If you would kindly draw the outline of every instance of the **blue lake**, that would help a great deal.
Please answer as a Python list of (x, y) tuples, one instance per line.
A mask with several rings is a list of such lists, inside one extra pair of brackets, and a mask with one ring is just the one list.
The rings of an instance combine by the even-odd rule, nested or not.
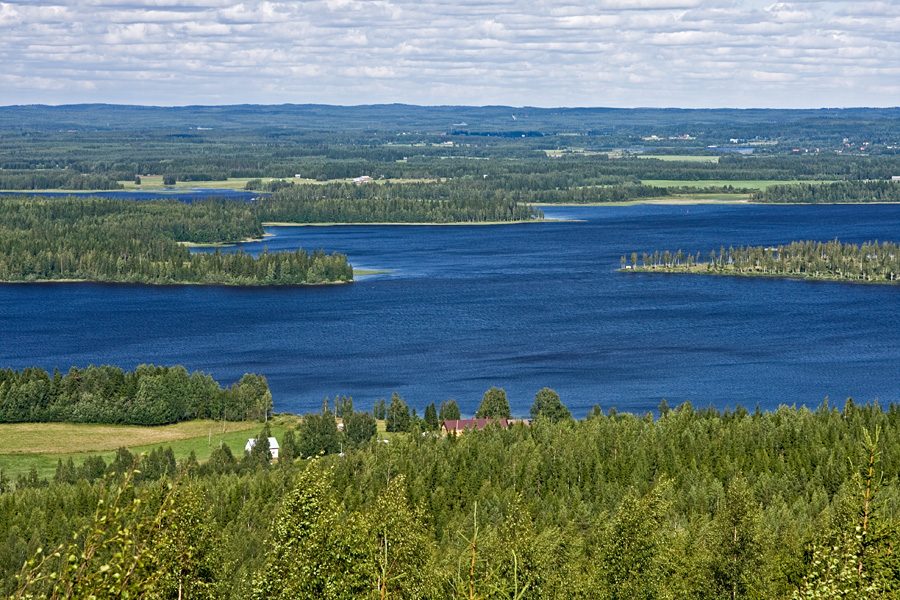
[(271, 228), (276, 237), (242, 246), (246, 251), (316, 248), (347, 253), (356, 269), (389, 269), (391, 274), (363, 277), (352, 285), (280, 288), (164, 287), (81, 284), (1, 285), (0, 295), (0, 366), (68, 369), (70, 365), (115, 364), (129, 369), (141, 363), (180, 365), (208, 372), (225, 385), (249, 371), (265, 374), (271, 384), (277, 411), (316, 411), (326, 396), (351, 395), (357, 408), (371, 408), (373, 401), (397, 391), (422, 414), (427, 403), (456, 398), (464, 413), (474, 413), (484, 391), (494, 385), (506, 389), (515, 414), (526, 415), (535, 393), (544, 386), (555, 389), (577, 417), (596, 404), (639, 413), (654, 409), (664, 397), (671, 406), (689, 400), (696, 406), (776, 408), (780, 404), (819, 405), (827, 395), (839, 407), (849, 395), (858, 401), (900, 402), (900, 286), (872, 286), (771, 279), (618, 273), (621, 254), (678, 248), (705, 256), (722, 245), (775, 245), (795, 240), (900, 241), (900, 206), (755, 206), (707, 205), (546, 208), (547, 217), (582, 221), (496, 226), (363, 226)]

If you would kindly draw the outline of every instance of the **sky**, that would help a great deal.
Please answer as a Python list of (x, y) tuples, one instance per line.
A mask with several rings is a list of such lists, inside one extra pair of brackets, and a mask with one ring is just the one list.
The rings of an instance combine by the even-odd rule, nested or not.
[(847, 2), (743, 0), (304, 0), (285, 2), (254, 0), (0, 0), (0, 105), (103, 103), (154, 105), (318, 103), (344, 105), (384, 103), (539, 106), (803, 108), (900, 105), (900, 0)]

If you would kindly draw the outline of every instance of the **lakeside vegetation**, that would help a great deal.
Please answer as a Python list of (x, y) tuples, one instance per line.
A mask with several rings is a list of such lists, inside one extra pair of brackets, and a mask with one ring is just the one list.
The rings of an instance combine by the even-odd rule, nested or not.
[(834, 183), (777, 185), (766, 188), (754, 194), (752, 198), (753, 202), (768, 203), (796, 203), (819, 204), (856, 203), (900, 202), (900, 181), (885, 180), (873, 181), (843, 181)]
[(141, 365), (131, 372), (112, 366), (89, 367), (81, 369), (73, 367), (65, 375), (56, 370), (51, 374), (41, 368), (29, 368), (19, 371), (7, 368), (0, 371), (0, 423), (49, 422), (161, 425), (196, 419), (245, 420), (263, 420), (272, 408), (272, 398), (265, 377), (247, 373), (239, 381), (224, 389), (209, 375), (199, 372), (189, 374), (184, 367), (162, 367), (150, 365)]
[(163, 284), (293, 285), (352, 281), (353, 273), (345, 255), (335, 253), (328, 255), (323, 251), (261, 252), (257, 257), (241, 252), (191, 253), (184, 243), (207, 244), (263, 236), (263, 227), (247, 203), (212, 200), (188, 204), (176, 201), (144, 201), (105, 199), (92, 197), (42, 198), (0, 197), (0, 282), (89, 281), (127, 283)]
[(873, 241), (859, 245), (842, 243), (835, 240), (828, 242), (794, 242), (776, 247), (738, 247), (720, 248), (719, 252), (711, 251), (707, 261), (703, 261), (700, 254), (694, 255), (671, 251), (638, 254), (633, 252), (630, 257), (622, 256), (621, 263), (624, 270), (632, 272), (699, 273), (747, 276), (796, 277), (819, 280), (859, 283), (900, 283), (900, 246), (894, 243)]
[[(263, 452), (241, 456), (223, 445), (202, 465), (190, 457), (177, 462), (170, 451), (155, 450), (138, 464), (139, 473), (128, 477), (133, 454), (120, 450), (111, 462), (69, 466), (64, 460), (50, 482), (26, 478), (0, 496), (0, 594), (50, 594), (57, 581), (84, 594), (103, 586), (161, 597), (244, 598), (251, 597), (398, 598), (515, 597), (524, 599), (713, 598), (891, 598), (900, 585), (896, 553), (900, 499), (900, 407), (845, 403), (841, 411), (826, 402), (816, 409), (783, 407), (771, 412), (697, 410), (687, 403), (671, 410), (663, 400), (656, 418), (595, 408), (586, 419), (540, 417), (530, 426), (492, 427), (448, 437), (421, 435), (421, 423), (385, 442), (349, 443), (306, 460), (299, 448), (316, 432), (330, 430), (340, 409), (346, 424), (351, 415), (343, 398), (333, 412), (328, 405), (279, 437), (283, 459), (273, 464)], [(536, 395), (535, 406), (546, 402), (550, 389)], [(69, 570), (65, 556), (77, 557)], [(127, 579), (108, 575), (129, 572)]]
[(464, 184), (459, 185), (416, 183), (373, 185), (350, 184), (311, 184), (287, 186), (257, 200), (255, 209), (260, 221), (267, 222), (319, 223), (451, 223), (525, 221), (544, 218), (542, 213), (512, 197), (505, 197), (478, 185)]

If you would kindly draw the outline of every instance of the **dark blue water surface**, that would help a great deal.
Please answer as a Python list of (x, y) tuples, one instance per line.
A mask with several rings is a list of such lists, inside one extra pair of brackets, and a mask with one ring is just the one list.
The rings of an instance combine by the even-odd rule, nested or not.
[(754, 206), (710, 205), (547, 208), (547, 216), (583, 221), (494, 226), (363, 226), (271, 228), (276, 237), (242, 246), (247, 251), (314, 248), (345, 252), (357, 269), (391, 269), (391, 274), (362, 277), (351, 285), (279, 288), (49, 284), (0, 286), (0, 365), (16, 367), (115, 364), (129, 369), (141, 363), (176, 364), (210, 373), (223, 384), (252, 371), (268, 376), (278, 412), (318, 410), (326, 396), (351, 395), (359, 409), (397, 390), (421, 415), (426, 404), (455, 397), (465, 414), (474, 412), (484, 391), (494, 385), (506, 388), (514, 413), (526, 414), (536, 391), (547, 385), (580, 417), (596, 404), (640, 413), (655, 408), (664, 397), (671, 406), (689, 400), (696, 406), (776, 408), (779, 404), (818, 405), (827, 395), (833, 402), (900, 401), (900, 286), (820, 283), (775, 279), (617, 273), (622, 254), (667, 249), (706, 254), (723, 245), (775, 245), (795, 240), (900, 241), (900, 206)]

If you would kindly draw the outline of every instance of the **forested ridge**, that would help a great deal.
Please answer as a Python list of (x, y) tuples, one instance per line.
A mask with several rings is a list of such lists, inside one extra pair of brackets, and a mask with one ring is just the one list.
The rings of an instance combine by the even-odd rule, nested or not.
[(639, 259), (637, 253), (631, 253), (630, 263), (625, 255), (621, 259), (621, 265), (629, 270), (646, 272), (651, 271), (801, 277), (859, 283), (895, 283), (900, 281), (900, 246), (894, 243), (873, 241), (859, 245), (842, 243), (836, 240), (827, 242), (804, 241), (773, 247), (756, 246), (720, 248), (719, 252), (711, 251), (707, 261), (703, 261), (700, 254), (694, 255), (671, 251), (655, 252), (651, 255), (643, 253)]
[[(77, 477), (89, 471), (60, 464), (54, 483), (31, 481), (0, 494), (0, 593), (60, 597), (69, 586), (79, 595), (102, 589), (111, 596), (128, 590), (135, 597), (233, 598), (697, 598), (894, 598), (900, 589), (900, 561), (894, 550), (900, 530), (900, 407), (857, 406), (848, 399), (842, 411), (824, 404), (814, 410), (784, 406), (773, 412), (696, 410), (687, 403), (671, 410), (662, 401), (658, 418), (595, 409), (584, 421), (537, 419), (532, 426), (495, 427), (446, 438), (420, 432), (394, 435), (389, 443), (344, 444), (344, 452), (293, 460), (311, 416), (281, 439), (283, 460), (271, 465), (262, 451), (239, 459), (223, 446), (203, 466), (190, 459), (176, 466), (170, 454), (153, 453), (141, 474), (125, 477), (129, 453), (120, 451), (107, 487)], [(335, 416), (327, 407), (316, 419), (333, 424)], [(130, 486), (116, 491), (124, 476)]]
[(0, 281), (17, 282), (68, 280), (161, 284), (186, 283), (249, 285), (280, 285), (350, 281), (354, 276), (345, 256), (337, 253), (326, 255), (323, 251), (263, 252), (257, 257), (241, 252), (192, 253), (180, 242), (205, 243), (232, 241), (263, 235), (263, 227), (247, 203), (213, 200), (188, 204), (177, 201), (142, 201), (93, 198), (34, 198), (0, 197)]

